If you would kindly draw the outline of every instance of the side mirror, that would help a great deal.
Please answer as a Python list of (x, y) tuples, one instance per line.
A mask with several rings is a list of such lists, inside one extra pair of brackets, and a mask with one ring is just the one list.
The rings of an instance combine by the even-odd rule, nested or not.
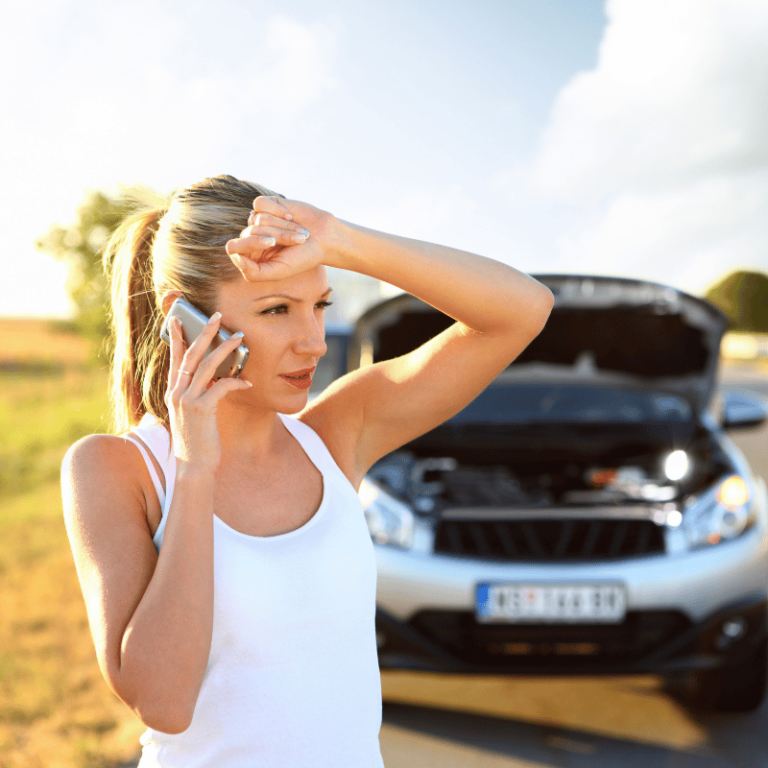
[(749, 392), (733, 390), (724, 393), (722, 417), (722, 426), (727, 429), (753, 427), (763, 424), (768, 418), (768, 407), (763, 399)]

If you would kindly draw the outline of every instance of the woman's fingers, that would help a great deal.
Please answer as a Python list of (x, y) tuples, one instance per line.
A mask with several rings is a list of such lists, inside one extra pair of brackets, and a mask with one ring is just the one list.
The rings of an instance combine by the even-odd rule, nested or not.
[(272, 214), (278, 218), (289, 221), (293, 218), (285, 205), (281, 202), (282, 198), (275, 196), (259, 196), (254, 199), (253, 208), (257, 214), (261, 212)]
[(265, 251), (276, 246), (286, 247), (304, 244), (310, 233), (304, 229), (289, 230), (275, 227), (254, 226), (243, 230), (240, 237), (227, 242), (226, 249), (228, 255), (238, 254), (253, 258), (257, 258)]
[[(169, 377), (169, 385), (170, 389), (169, 396), (175, 393), (181, 394), (189, 390), (196, 378), (197, 371), (204, 356), (219, 328), (221, 314), (217, 311), (208, 321), (199, 335), (186, 350), (183, 354), (177, 354), (174, 358), (172, 346), (172, 365)], [(177, 322), (176, 330), (180, 340), (181, 338), (181, 324)], [(236, 348), (237, 344), (232, 347)]]
[(248, 221), (248, 225), (247, 230), (256, 227), (269, 227), (293, 231), (307, 231), (294, 221), (285, 220), (270, 213), (252, 211)]
[(234, 335), (220, 344), (206, 355), (198, 365), (190, 387), (194, 394), (199, 394), (209, 387), (214, 378), (216, 372), (221, 363), (242, 343), (243, 335), (241, 332)]
[(252, 384), (244, 379), (238, 378), (227, 377), (220, 379), (214, 383), (201, 395), (200, 399), (201, 403), (208, 405), (212, 405), (224, 398), (228, 394), (233, 391), (244, 390), (251, 388)]
[[(177, 380), (177, 384), (173, 391), (180, 398), (184, 396), (190, 397), (194, 400), (198, 398), (214, 385), (213, 377), (219, 366), (242, 342), (242, 333), (238, 333), (224, 341), (207, 355), (193, 368), (192, 363), (183, 361)], [(231, 379), (241, 382), (242, 386), (234, 387), (240, 389), (251, 387), (251, 383), (241, 379)]]
[[(323, 234), (329, 215), (307, 204), (276, 197), (262, 197), (255, 198), (248, 226), (241, 232), (240, 236), (226, 243), (226, 252), (247, 281), (274, 281), (286, 278), (312, 268), (323, 262)], [(315, 238), (311, 234), (316, 227)]]

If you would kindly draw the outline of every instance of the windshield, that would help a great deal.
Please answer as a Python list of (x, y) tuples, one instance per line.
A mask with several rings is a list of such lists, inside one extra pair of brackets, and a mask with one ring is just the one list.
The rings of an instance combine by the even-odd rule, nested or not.
[(556, 384), (509, 384), (489, 387), (450, 421), (451, 424), (478, 423), (585, 422), (596, 423), (688, 422), (692, 417), (691, 407), (685, 399), (676, 395), (614, 388)]

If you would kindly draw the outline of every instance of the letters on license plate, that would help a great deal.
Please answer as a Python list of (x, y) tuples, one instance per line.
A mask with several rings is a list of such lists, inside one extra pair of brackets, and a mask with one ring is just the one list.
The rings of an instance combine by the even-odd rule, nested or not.
[(480, 584), (477, 591), (476, 618), (481, 622), (514, 623), (618, 623), (623, 621), (626, 611), (626, 590), (623, 585), (614, 583), (564, 584)]

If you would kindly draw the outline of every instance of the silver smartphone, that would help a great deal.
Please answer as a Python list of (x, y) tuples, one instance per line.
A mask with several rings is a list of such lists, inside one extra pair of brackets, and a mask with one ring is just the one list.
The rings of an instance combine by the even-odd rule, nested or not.
[[(209, 320), (205, 314), (180, 296), (173, 304), (165, 319), (160, 331), (160, 338), (170, 346), (170, 322), (172, 318), (178, 317), (182, 325), (184, 339), (189, 347), (198, 337)], [(239, 376), (248, 358), (249, 350), (245, 345), (240, 345), (218, 367), (214, 375), (214, 379)], [(220, 327), (217, 335), (205, 352), (204, 357), (223, 342), (231, 337), (231, 333)]]

